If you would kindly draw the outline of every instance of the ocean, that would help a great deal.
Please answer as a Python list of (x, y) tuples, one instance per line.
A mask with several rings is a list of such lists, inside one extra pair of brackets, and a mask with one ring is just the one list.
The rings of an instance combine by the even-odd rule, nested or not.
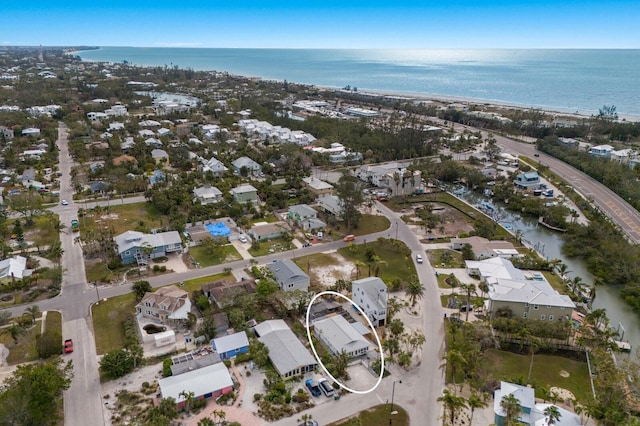
[(336, 88), (351, 86), (363, 91), (370, 90), (400, 94), (467, 99), (532, 107), (569, 113), (596, 114), (603, 105), (615, 105), (620, 116), (640, 117), (640, 50), (513, 49), (457, 50), (360, 50), (338, 49), (251, 49), (183, 48), (103, 47), (97, 50), (81, 51), (76, 54), (87, 61), (124, 62), (146, 66), (176, 66), (198, 70), (223, 71), (238, 75)]

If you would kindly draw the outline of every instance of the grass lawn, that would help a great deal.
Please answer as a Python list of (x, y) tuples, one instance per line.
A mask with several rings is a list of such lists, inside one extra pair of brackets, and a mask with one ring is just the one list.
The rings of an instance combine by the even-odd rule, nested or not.
[(277, 238), (272, 240), (262, 241), (258, 243), (258, 247), (256, 250), (253, 245), (248, 251), (252, 256), (257, 257), (263, 256), (272, 253), (276, 252), (280, 252), (289, 250), (293, 250), (295, 247), (292, 243), (288, 242), (281, 238)]
[(265, 222), (268, 223), (272, 223), (280, 220), (274, 215), (272, 213), (261, 218), (254, 218), (250, 219), (250, 223), (253, 225), (257, 223)]
[(85, 229), (95, 230), (99, 227), (103, 227), (108, 226), (113, 227), (115, 236), (129, 230), (138, 230), (142, 232), (149, 232), (150, 229), (159, 228), (167, 224), (169, 220), (167, 217), (159, 213), (155, 207), (149, 203), (134, 203), (136, 204), (115, 205), (111, 206), (108, 212), (104, 211), (99, 212), (85, 211), (85, 215), (79, 219), (81, 231)]
[[(51, 218), (47, 215), (34, 216), (34, 225), (30, 226), (25, 226), (25, 217), (20, 217), (20, 220), (25, 238), (25, 242), (32, 242), (34, 246), (38, 247), (49, 246), (54, 242), (59, 240), (59, 232), (55, 230), (52, 221), (58, 221), (59, 219), (58, 215), (53, 214)], [(8, 230), (13, 230), (15, 219), (7, 223)], [(64, 225), (69, 226), (69, 223)]]
[(38, 357), (35, 343), (36, 335), (40, 334), (41, 326), (41, 322), (36, 322), (36, 325), (26, 330), (25, 334), (19, 336), (17, 345), (15, 345), (12, 337), (8, 334), (0, 334), (0, 343), (4, 344), (10, 352), (7, 358), (7, 363), (10, 365), (20, 364), (21, 363), (35, 361)]
[[(538, 354), (534, 356), (531, 383), (538, 388), (556, 386), (570, 390), (580, 402), (585, 403), (592, 400), (591, 388), (587, 363), (555, 355)], [(487, 376), (492, 376), (498, 380), (510, 380), (522, 376), (527, 376), (531, 359), (531, 355), (521, 355), (510, 352), (491, 349), (487, 349), (484, 354), (483, 366), (485, 367)], [(569, 377), (564, 378), (560, 375), (561, 371), (569, 372)]]
[(62, 336), (62, 314), (57, 311), (47, 311), (45, 327), (46, 331), (51, 331), (60, 333)]
[(207, 252), (206, 248), (202, 246), (189, 247), (189, 254), (193, 257), (195, 261), (199, 263), (201, 267), (206, 267), (242, 259), (240, 255), (233, 245), (227, 244), (222, 247), (222, 252), (220, 256), (214, 256)]
[(388, 218), (384, 216), (375, 215), (363, 214), (359, 222), (358, 229), (351, 229), (351, 234), (358, 236), (363, 235), (380, 232), (388, 229), (390, 225), (390, 222)]
[(220, 280), (227, 278), (231, 278), (234, 282), (236, 280), (229, 274), (221, 273), (219, 274), (202, 277), (196, 279), (185, 281), (183, 286), (180, 287), (189, 293), (196, 291), (201, 289), (202, 285)]
[[(390, 243), (381, 244), (377, 241), (367, 243), (366, 248), (364, 244), (355, 245), (354, 244), (338, 249), (338, 253), (348, 260), (362, 262), (365, 266), (359, 266), (360, 273), (360, 277), (365, 277), (369, 275), (369, 265), (371, 268), (371, 275), (373, 275), (376, 266), (374, 262), (367, 261), (366, 252), (368, 247), (374, 249), (375, 253), (382, 261), (387, 262), (379, 264), (379, 272), (378, 276), (386, 283), (390, 283), (395, 278), (399, 278), (402, 282), (407, 282), (411, 276), (417, 275), (413, 261), (410, 253), (402, 241), (397, 241), (402, 247), (392, 247)], [(396, 240), (387, 240), (394, 242)]]
[(114, 297), (100, 303), (92, 307), (92, 316), (95, 335), (97, 354), (104, 354), (112, 350), (123, 348), (124, 330), (122, 325), (127, 316), (134, 315), (136, 302), (134, 293), (130, 293), (125, 295)]
[(435, 249), (433, 250), (428, 250), (427, 253), (429, 261), (434, 267), (439, 268), (464, 268), (465, 266), (464, 260), (461, 253), (448, 249)]
[(326, 267), (335, 264), (336, 261), (334, 257), (328, 254), (323, 253), (314, 254), (295, 258), (293, 260), (303, 271), (307, 271), (309, 267)]
[(89, 262), (85, 262), (85, 271), (86, 277), (88, 282), (108, 282), (112, 280), (116, 275), (116, 274), (108, 269), (105, 264), (100, 261), (93, 261)]
[[(361, 422), (360, 424), (368, 426), (387, 426), (389, 423), (389, 417), (391, 408), (390, 404), (383, 404), (361, 412), (356, 416), (352, 416), (359, 418)], [(409, 426), (409, 418), (407, 412), (401, 407), (394, 403), (393, 411), (398, 413), (394, 414), (392, 420), (394, 426)], [(344, 419), (335, 423), (331, 423), (327, 426), (348, 426), (350, 423), (349, 419)]]

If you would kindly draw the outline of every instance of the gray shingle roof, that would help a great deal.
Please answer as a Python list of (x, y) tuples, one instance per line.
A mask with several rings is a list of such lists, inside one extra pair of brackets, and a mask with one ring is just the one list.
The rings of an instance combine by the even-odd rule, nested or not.
[(278, 260), (266, 265), (272, 271), (277, 282), (285, 285), (291, 282), (296, 282), (302, 277), (308, 277), (294, 262), (288, 259), (284, 259), (282, 260)]

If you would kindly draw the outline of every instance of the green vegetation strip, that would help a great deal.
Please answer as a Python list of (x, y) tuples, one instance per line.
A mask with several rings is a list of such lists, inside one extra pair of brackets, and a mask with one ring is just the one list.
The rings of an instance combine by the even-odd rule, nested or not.
[[(360, 274), (360, 278), (375, 275), (376, 269), (380, 269), (378, 275), (385, 283), (391, 283), (393, 279), (397, 278), (404, 282), (408, 281), (412, 275), (417, 275), (413, 261), (411, 257), (411, 251), (401, 241), (386, 239), (380, 239), (377, 241), (373, 241), (358, 245), (352, 244), (346, 247), (338, 248), (338, 253), (348, 260), (353, 262), (357, 261), (361, 263), (359, 267)], [(370, 249), (378, 259), (369, 260), (367, 254)], [(381, 244), (380, 240), (384, 240)]]
[(208, 252), (206, 247), (202, 246), (197, 246), (189, 248), (189, 254), (193, 257), (195, 261), (199, 263), (200, 267), (207, 267), (243, 259), (233, 245), (227, 244), (222, 247), (219, 255), (213, 255)]
[[(572, 392), (578, 401), (584, 404), (592, 400), (588, 369), (586, 362), (579, 361), (555, 355), (534, 354), (532, 373), (530, 382), (536, 389), (536, 396), (541, 397), (540, 388), (554, 386), (563, 388)], [(484, 354), (484, 365), (488, 377), (494, 377), (498, 380), (514, 381), (519, 377), (526, 377), (531, 360), (531, 355), (521, 355), (493, 349), (487, 349)], [(562, 377), (561, 372), (569, 373), (568, 377)]]
[[(409, 417), (406, 411), (395, 403), (392, 410), (397, 414), (391, 414), (391, 404), (385, 404), (376, 406), (368, 410), (362, 411), (357, 415), (337, 422), (331, 423), (327, 426), (348, 426), (352, 424), (357, 424), (369, 426), (386, 426), (390, 424), (390, 415), (394, 426), (409, 426)], [(356, 418), (360, 420), (360, 422), (353, 422), (351, 418)]]
[(122, 325), (127, 316), (134, 315), (136, 302), (134, 293), (130, 293), (125, 295), (114, 297), (93, 306), (92, 313), (96, 344), (96, 349), (98, 354), (103, 354), (116, 349), (122, 349), (124, 342), (124, 330)]

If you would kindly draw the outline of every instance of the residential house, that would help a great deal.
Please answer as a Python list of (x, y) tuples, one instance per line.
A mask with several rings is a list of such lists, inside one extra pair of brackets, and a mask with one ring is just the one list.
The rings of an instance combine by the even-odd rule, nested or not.
[(329, 195), (318, 199), (317, 203), (320, 209), (327, 213), (334, 215), (336, 218), (340, 219), (342, 216), (343, 207), (342, 206), (342, 202), (339, 197), (333, 195)]
[(180, 235), (177, 231), (173, 231), (151, 234), (146, 234), (136, 231), (128, 231), (119, 235), (114, 238), (117, 248), (117, 252), (121, 259), (123, 264), (130, 264), (136, 262), (140, 265), (146, 265), (149, 259), (166, 256), (167, 254), (175, 252), (182, 253), (182, 243)]
[(153, 148), (162, 148), (163, 144), (159, 139), (152, 137), (145, 139), (145, 144), (150, 147)]
[(211, 204), (220, 202), (224, 199), (223, 194), (217, 187), (211, 186), (210, 184), (206, 184), (203, 186), (198, 188), (194, 188), (193, 193), (195, 198), (194, 203), (197, 199), (203, 205)]
[(476, 276), (482, 281), (488, 284), (494, 283), (497, 278), (502, 278), (518, 280), (524, 280), (525, 276), (524, 272), (514, 266), (511, 261), (508, 260), (501, 257), (493, 257), (488, 259), (477, 261), (465, 260), (466, 272), (471, 276)]
[(630, 160), (637, 156), (637, 151), (632, 149), (628, 148), (627, 149), (615, 150), (611, 151), (610, 156), (610, 161), (615, 161), (621, 164), (629, 164)]
[(288, 219), (305, 231), (314, 231), (324, 229), (326, 224), (317, 218), (317, 211), (305, 204), (297, 204), (289, 207), (288, 213), (287, 215)]
[(313, 322), (314, 332), (315, 337), (325, 346), (334, 357), (344, 352), (351, 357), (355, 357), (368, 354), (369, 348), (369, 342), (341, 315), (335, 315)]
[[(223, 308), (228, 305), (233, 303), (237, 295), (244, 294), (254, 294), (256, 291), (256, 285), (254, 280), (247, 279), (243, 281), (230, 283), (223, 281), (219, 281), (203, 285), (202, 288), (203, 293), (208, 297), (211, 302), (216, 304), (219, 308)], [(216, 327), (217, 327), (219, 323), (215, 321)]]
[(230, 359), (242, 354), (247, 353), (249, 348), (249, 342), (245, 331), (241, 331), (233, 334), (216, 338), (211, 341), (212, 348), (217, 352), (222, 360)]
[(251, 175), (255, 177), (258, 177), (262, 175), (262, 166), (261, 166), (249, 157), (244, 156), (235, 160), (231, 163), (234, 174), (243, 176), (247, 176)]
[(266, 223), (262, 223), (254, 225), (248, 232), (251, 238), (257, 241), (264, 241), (282, 237), (291, 230), (289, 226), (284, 222), (278, 221), (279, 222)]
[(14, 138), (14, 130), (4, 126), (0, 126), (0, 140), (4, 138), (6, 140), (10, 140)]
[(113, 158), (112, 163), (115, 166), (119, 166), (124, 164), (129, 163), (137, 164), (137, 161), (135, 157), (124, 154), (117, 157)]
[(170, 367), (172, 375), (175, 376), (205, 367), (219, 363), (222, 361), (217, 353), (209, 346), (203, 346), (193, 351), (186, 353), (174, 356), (171, 359), (172, 362)]
[(265, 321), (255, 326), (254, 331), (258, 337), (259, 341), (266, 345), (269, 350), (269, 357), (275, 369), (283, 380), (313, 372), (317, 365), (316, 359), (309, 352), (283, 320), (280, 319), (276, 320)]
[(223, 177), (228, 170), (228, 168), (220, 161), (214, 157), (204, 163), (201, 167), (201, 171), (204, 173), (210, 172), (214, 177)]
[(596, 146), (590, 148), (588, 152), (592, 155), (597, 157), (606, 158), (610, 158), (612, 151), (614, 151), (614, 147), (611, 146), (611, 145), (605, 144), (604, 145), (600, 145)]
[(135, 306), (137, 314), (145, 318), (155, 319), (164, 322), (171, 320), (186, 320), (191, 309), (191, 302), (187, 292), (178, 288), (174, 285), (162, 287), (154, 292), (147, 292), (139, 303)]
[(178, 410), (184, 407), (188, 394), (193, 394), (195, 399), (202, 399), (215, 398), (233, 392), (233, 382), (226, 366), (222, 362), (211, 365), (177, 375), (164, 378), (157, 380), (162, 398), (172, 398), (176, 401)]
[(10, 258), (5, 259), (0, 262), (0, 281), (5, 282), (16, 279), (19, 280), (25, 277), (31, 276), (32, 270), (26, 268), (27, 259), (22, 256), (17, 255)]
[(397, 196), (410, 195), (421, 189), (421, 172), (416, 170), (414, 172), (405, 168), (388, 172), (378, 178), (377, 182), (378, 182), (377, 186), (387, 188), (390, 192), (391, 196)]
[(215, 333), (220, 336), (228, 332), (229, 326), (229, 322), (227, 314), (224, 312), (220, 312), (213, 315), (213, 319), (215, 326)]
[[(503, 398), (512, 395), (519, 401), (520, 409), (517, 420), (518, 425), (535, 426), (546, 426), (550, 424), (548, 416), (545, 415), (545, 409), (554, 404), (540, 403), (535, 404), (535, 390), (533, 387), (523, 386), (503, 381), (498, 389), (494, 391), (493, 405), (494, 415), (494, 423), (498, 426), (505, 426), (506, 413), (501, 404)], [(553, 423), (554, 426), (581, 426), (582, 424), (579, 416), (559, 406), (555, 406), (560, 413), (560, 418)]]
[(310, 277), (292, 261), (288, 259), (284, 259), (282, 260), (276, 260), (267, 264), (267, 268), (272, 272), (275, 280), (282, 290), (287, 291), (301, 290), (307, 292), (310, 284)]
[(164, 150), (160, 149), (154, 149), (151, 151), (151, 155), (156, 164), (163, 162), (169, 163), (169, 157), (168, 153)]
[(259, 204), (258, 192), (256, 188), (248, 184), (244, 184), (237, 187), (233, 188), (230, 192), (236, 202), (243, 204), (249, 202), (253, 204)]
[(524, 172), (517, 175), (514, 184), (520, 189), (525, 189), (523, 190), (532, 189), (538, 189), (540, 186), (540, 178), (537, 171), (532, 171), (528, 172)]
[(312, 176), (313, 177), (306, 177), (302, 179), (304, 186), (313, 194), (319, 199), (332, 194), (334, 189), (333, 185)]
[(507, 259), (519, 256), (518, 252), (515, 248), (512, 243), (505, 241), (490, 241), (485, 238), (476, 236), (464, 238), (455, 238), (451, 239), (451, 249), (461, 251), (465, 245), (469, 244), (474, 254), (476, 260), (481, 260), (493, 257), (502, 257)]
[(386, 325), (387, 309), (387, 304), (388, 296), (386, 284), (379, 277), (370, 277), (352, 281), (352, 299), (364, 312), (370, 320), (375, 328)]

